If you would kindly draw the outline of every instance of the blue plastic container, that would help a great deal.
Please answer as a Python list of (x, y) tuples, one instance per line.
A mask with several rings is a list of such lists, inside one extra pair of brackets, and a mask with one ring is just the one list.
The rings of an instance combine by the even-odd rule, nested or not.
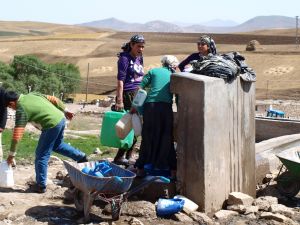
[(84, 167), (81, 171), (86, 174), (90, 174), (88, 173), (92, 170), (90, 168), (86, 167)]
[(161, 197), (158, 201), (157, 207), (156, 208), (157, 216), (161, 216), (161, 217), (165, 216), (169, 216), (174, 214), (182, 210), (184, 205), (184, 200), (182, 199), (161, 199)]
[(94, 167), (92, 168), (86, 167), (82, 168), (82, 170), (81, 171), (86, 174), (97, 177), (101, 177), (108, 176), (110, 175), (108, 174), (112, 169), (112, 167), (108, 164), (110, 163), (104, 162), (96, 162)]

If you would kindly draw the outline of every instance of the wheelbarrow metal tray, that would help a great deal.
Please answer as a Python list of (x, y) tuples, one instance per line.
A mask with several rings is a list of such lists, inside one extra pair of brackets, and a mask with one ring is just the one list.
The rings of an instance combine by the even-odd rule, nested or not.
[[(94, 168), (96, 162), (94, 161), (82, 163), (71, 162), (64, 160), (64, 164), (69, 174), (71, 180), (74, 186), (79, 189), (83, 192), (87, 193), (88, 192), (96, 191), (105, 194), (120, 194), (128, 191), (136, 175), (132, 172), (128, 170), (121, 168), (121, 167), (109, 162), (109, 165), (113, 168), (110, 172), (110, 176), (106, 177), (97, 177), (86, 174), (81, 171), (84, 167)], [(120, 177), (123, 180), (121, 181), (114, 176)], [(106, 160), (101, 160), (98, 162), (103, 162)]]
[(287, 169), (293, 174), (293, 176), (300, 178), (300, 147), (294, 147), (280, 153), (276, 155)]

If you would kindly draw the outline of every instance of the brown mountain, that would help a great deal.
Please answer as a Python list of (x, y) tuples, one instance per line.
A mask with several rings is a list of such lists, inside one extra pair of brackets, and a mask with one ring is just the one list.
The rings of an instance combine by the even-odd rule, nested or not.
[(184, 32), (197, 33), (201, 32), (210, 33), (221, 33), (242, 32), (246, 32), (258, 30), (271, 29), (279, 29), (295, 28), (295, 18), (291, 17), (281, 16), (257, 16), (241, 24), (234, 26), (229, 26), (224, 24), (224, 26), (207, 26), (200, 24), (195, 23), (194, 25), (189, 26), (185, 27), (177, 25), (171, 23), (158, 20), (145, 23), (129, 23), (113, 18), (102, 20), (84, 23), (78, 25), (83, 26), (101, 28), (107, 28), (119, 31), (126, 31), (130, 32), (134, 31), (151, 32), (177, 32), (175, 33)]

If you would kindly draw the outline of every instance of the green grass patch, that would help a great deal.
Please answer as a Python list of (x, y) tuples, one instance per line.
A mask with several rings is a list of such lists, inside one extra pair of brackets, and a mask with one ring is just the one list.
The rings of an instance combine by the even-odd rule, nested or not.
[(27, 35), (25, 33), (15, 32), (4, 31), (0, 31), (0, 36), (16, 36)]
[[(102, 152), (101, 158), (112, 157), (115, 153), (115, 151), (108, 147), (100, 145), (99, 137), (95, 136), (88, 136), (84, 135), (86, 136), (81, 136), (85, 139), (71, 139), (65, 138), (65, 142), (79, 149), (84, 152), (88, 155), (92, 154), (96, 148), (100, 148)], [(33, 133), (25, 132), (23, 137), (21, 141), (20, 141), (18, 145), (17, 150), (16, 161), (21, 160), (25, 162), (33, 162), (35, 157), (35, 150), (38, 142), (39, 136)], [(2, 137), (2, 142), (3, 146), (4, 158), (6, 158), (8, 154), (10, 147), (11, 140), (12, 134), (12, 130), (4, 130)], [(54, 153), (52, 154), (62, 159), (67, 159), (60, 154)]]
[(40, 36), (45, 35), (49, 35), (50, 33), (37, 30), (29, 30), (30, 34), (35, 35), (42, 35)]

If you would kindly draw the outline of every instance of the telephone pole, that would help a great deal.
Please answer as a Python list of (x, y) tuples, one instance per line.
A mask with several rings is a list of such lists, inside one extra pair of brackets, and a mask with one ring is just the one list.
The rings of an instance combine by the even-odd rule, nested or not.
[(89, 62), (88, 64), (87, 73), (86, 88), (86, 96), (84, 106), (85, 107), (86, 102), (87, 104), (88, 94), (88, 89), (89, 75)]
[(299, 43), (298, 30), (298, 17), (300, 16), (296, 16), (296, 37), (295, 41), (297, 49), (299, 47)]

